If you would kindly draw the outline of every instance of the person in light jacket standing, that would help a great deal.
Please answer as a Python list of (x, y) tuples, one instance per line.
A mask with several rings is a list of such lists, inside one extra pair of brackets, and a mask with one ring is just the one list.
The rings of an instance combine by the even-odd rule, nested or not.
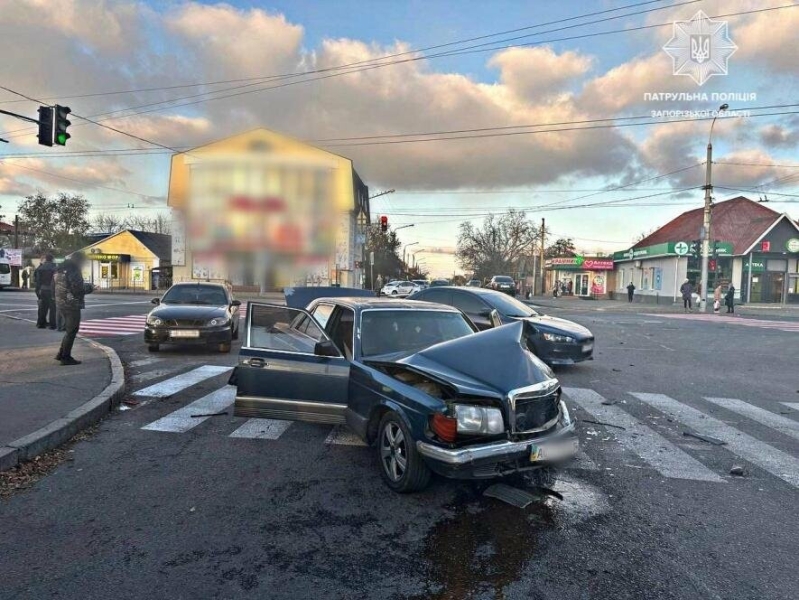
[(735, 289), (731, 283), (725, 296), (725, 304), (727, 308), (727, 313), (729, 314), (734, 313), (734, 301)]
[(81, 315), (81, 309), (85, 308), (84, 296), (93, 291), (93, 285), (84, 282), (82, 274), (82, 267), (85, 261), (85, 256), (80, 252), (75, 252), (58, 267), (55, 278), (55, 297), (57, 310), (64, 317), (65, 333), (58, 353), (55, 358), (65, 366), (82, 364), (72, 357), (72, 350), (75, 338), (79, 330)]
[(722, 291), (722, 286), (720, 283), (714, 290), (714, 313), (719, 314), (720, 310)]

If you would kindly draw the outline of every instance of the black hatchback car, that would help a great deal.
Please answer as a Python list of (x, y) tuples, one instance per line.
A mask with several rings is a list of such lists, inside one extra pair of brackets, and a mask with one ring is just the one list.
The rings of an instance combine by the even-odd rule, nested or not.
[(559, 318), (542, 315), (526, 304), (501, 292), (481, 288), (461, 287), (448, 287), (424, 290), (412, 295), (410, 299), (440, 303), (456, 307), (469, 317), (480, 330), (495, 326), (491, 319), (491, 312), (496, 309), (501, 325), (521, 320), (530, 324), (527, 342), (529, 349), (545, 362), (551, 365), (567, 365), (593, 359), (594, 337), (590, 330), (574, 322)]
[(147, 316), (144, 334), (144, 340), (151, 352), (157, 352), (162, 344), (202, 344), (217, 348), (221, 352), (230, 352), (231, 342), (239, 337), (239, 308), (241, 302), (233, 299), (225, 286), (211, 283), (186, 283), (174, 284), (161, 298), (153, 298), (152, 303), (156, 305)]

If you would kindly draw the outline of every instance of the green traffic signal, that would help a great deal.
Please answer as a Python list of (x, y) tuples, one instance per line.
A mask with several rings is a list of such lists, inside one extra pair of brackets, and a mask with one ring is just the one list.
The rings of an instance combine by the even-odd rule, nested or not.
[(67, 117), (71, 112), (71, 108), (65, 106), (55, 105), (54, 109), (55, 117), (54, 140), (57, 145), (65, 146), (67, 141), (71, 136), (66, 131), (71, 124)]
[(65, 145), (67, 140), (71, 137), (69, 134), (65, 133), (59, 133), (56, 137), (56, 143), (63, 146)]

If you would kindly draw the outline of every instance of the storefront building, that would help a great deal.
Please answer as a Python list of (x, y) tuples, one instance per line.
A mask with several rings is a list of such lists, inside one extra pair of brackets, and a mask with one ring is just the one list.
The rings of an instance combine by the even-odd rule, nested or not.
[[(711, 234), (711, 255), (708, 272), (708, 289), (704, 291), (706, 298), (712, 298), (713, 290), (720, 284), (725, 292), (730, 284), (734, 285), (736, 301), (775, 304), (799, 303), (799, 225), (787, 216), (742, 196), (713, 205)], [(656, 231), (628, 250), (614, 253), (615, 283), (613, 297), (626, 298), (628, 284), (634, 283), (636, 301), (651, 303), (677, 302), (681, 299), (680, 288), (687, 279), (698, 293), (701, 281), (701, 245), (697, 242), (704, 218), (701, 208), (683, 214)]]
[(84, 278), (102, 289), (133, 289), (150, 290), (162, 288), (169, 283), (169, 274), (171, 255), (171, 239), (169, 235), (131, 230), (124, 230), (97, 241), (82, 249), (87, 258), (83, 274)]
[(561, 294), (564, 287), (567, 294), (579, 297), (600, 299), (608, 297), (608, 292), (613, 286), (614, 259), (605, 257), (585, 257), (580, 255), (572, 257), (558, 257), (545, 260), (545, 268), (547, 272), (547, 292), (553, 291), (557, 285)]
[(174, 281), (209, 280), (224, 282), (238, 290), (263, 291), (303, 285), (340, 285), (344, 287), (361, 287), (363, 283), (363, 258), (364, 228), (370, 221), (368, 191), (348, 159), (265, 129), (258, 129), (174, 155), (172, 159), (168, 203), (173, 210), (172, 264)]

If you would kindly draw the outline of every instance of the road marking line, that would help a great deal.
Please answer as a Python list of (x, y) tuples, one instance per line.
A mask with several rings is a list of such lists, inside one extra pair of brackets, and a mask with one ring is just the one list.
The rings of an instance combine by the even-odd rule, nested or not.
[(737, 399), (726, 398), (706, 397), (707, 401), (737, 413), (767, 426), (795, 439), (799, 439), (799, 422), (776, 414)]
[(145, 366), (166, 360), (164, 358), (152, 357), (147, 358), (141, 359), (128, 363), (128, 367), (140, 367)]
[(236, 388), (232, 386), (225, 386), (143, 427), (144, 430), (178, 433), (183, 433), (195, 427), (209, 418), (209, 416), (196, 417), (192, 415), (207, 415), (224, 411), (235, 401)]
[(563, 388), (565, 394), (600, 421), (604, 421), (624, 427), (624, 430), (613, 429), (613, 433), (624, 448), (632, 451), (665, 477), (701, 481), (724, 482), (724, 480), (693, 457), (616, 405), (603, 405), (604, 397), (590, 389), (574, 388)]
[(344, 426), (338, 425), (340, 426), (335, 426), (325, 440), (325, 444), (334, 445), (361, 446), (365, 448), (366, 445), (357, 435)]
[(789, 408), (799, 411), (799, 402), (781, 402), (781, 404)]
[(232, 370), (233, 367), (218, 366), (212, 365), (204, 365), (193, 370), (137, 391), (132, 394), (133, 396), (146, 397), (166, 398), (205, 380), (210, 378)]
[(158, 369), (132, 375), (130, 379), (132, 383), (141, 383), (171, 374), (181, 367), (175, 366), (168, 369)]
[(740, 457), (758, 466), (795, 487), (799, 487), (799, 460), (713, 417), (662, 394), (633, 393), (632, 395), (693, 429), (698, 433), (714, 437), (726, 442), (726, 448)]
[(228, 436), (234, 438), (261, 439), (276, 440), (292, 425), (293, 421), (280, 420), (256, 418), (252, 418), (247, 420), (244, 424)]

